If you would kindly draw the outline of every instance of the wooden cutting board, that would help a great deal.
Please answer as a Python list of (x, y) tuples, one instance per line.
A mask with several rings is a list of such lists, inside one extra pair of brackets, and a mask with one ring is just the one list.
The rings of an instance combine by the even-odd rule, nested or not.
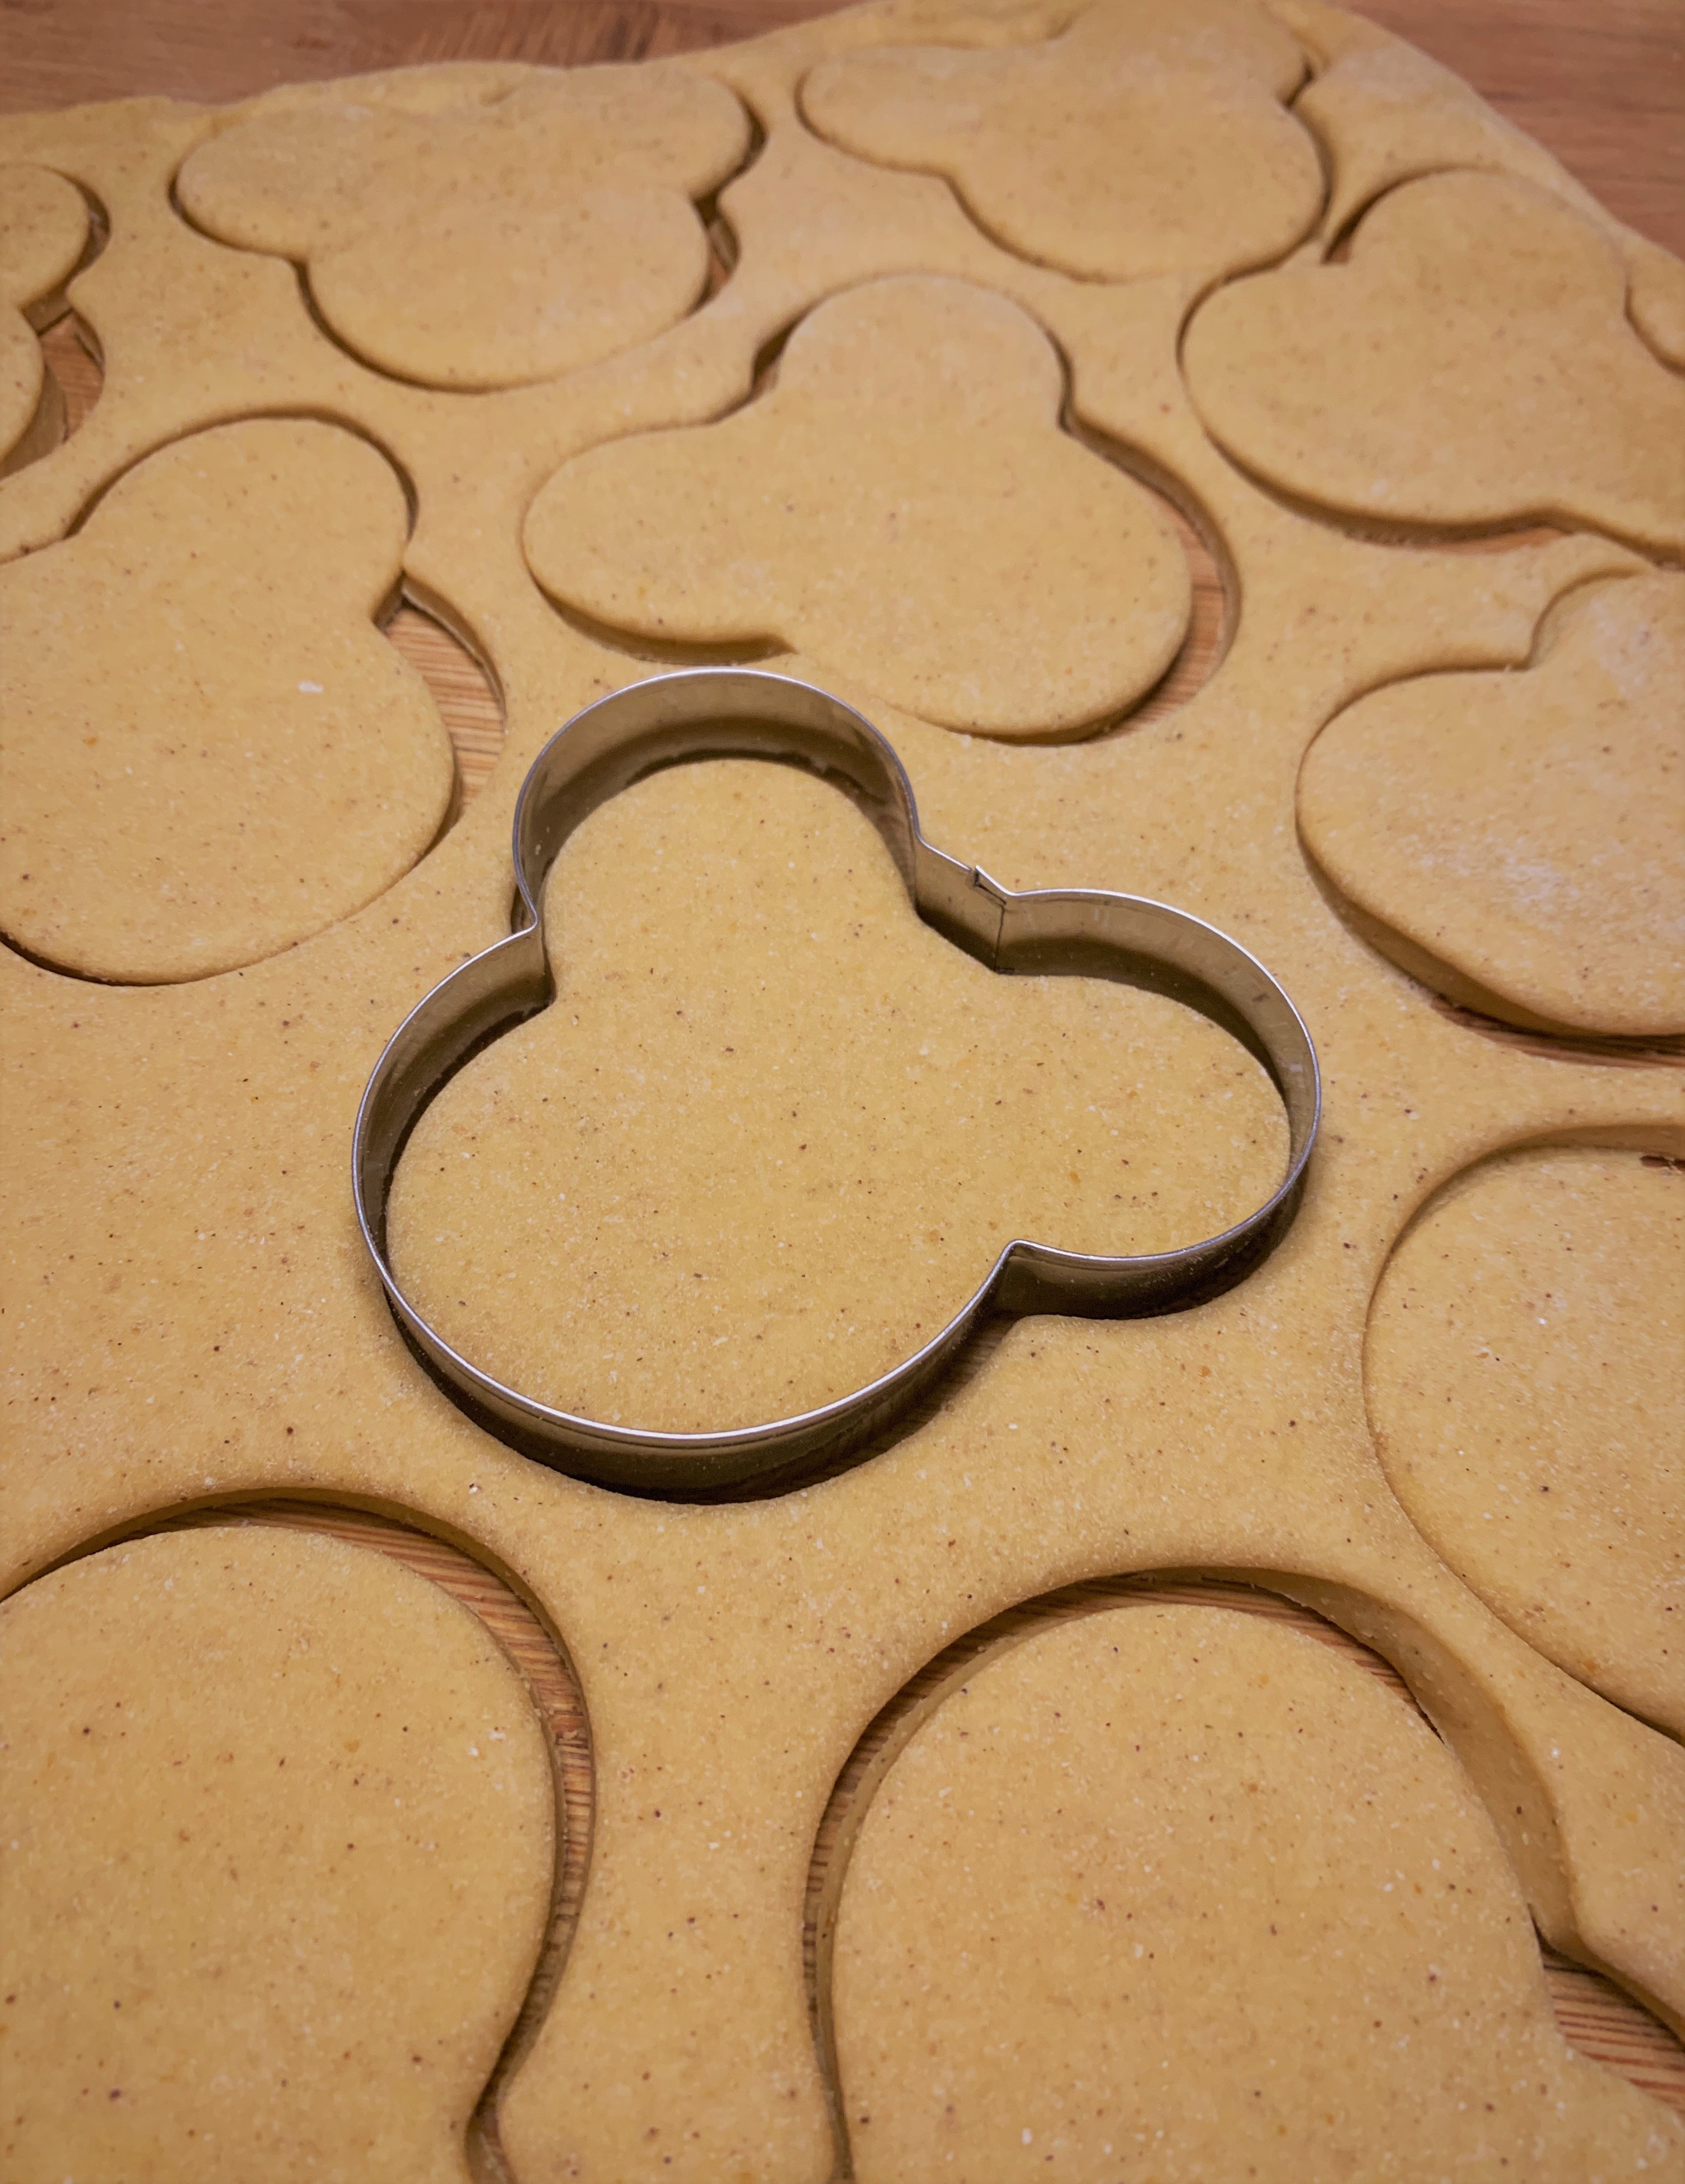
[[(220, 103), (284, 82), (423, 62), (502, 58), (562, 65), (656, 57), (745, 37), (825, 10), (810, 0), (0, 0), (6, 49), (0, 63), (0, 110), (18, 111), (151, 92)], [(1559, 157), (1611, 211), (1647, 235), (1685, 255), (1685, 0), (1365, 0), (1361, 12), (1431, 53)], [(311, 1527), (383, 1548), (455, 1592), (498, 1633), (528, 1678), (555, 1744), (567, 1807), (571, 1856), (556, 1931), (525, 2012), (527, 2024), (543, 2015), (583, 1887), (591, 1801), (589, 1727), (569, 1669), (527, 1606), (478, 1564), (438, 1541), (371, 1514), (277, 1502), (245, 1506), (249, 1521)], [(1685, 2048), (1604, 1980), (1550, 1958), (1547, 1971), (1562, 2028), (1582, 2053), (1611, 2064), (1685, 2113)], [(467, 794), (485, 777), (501, 735), (498, 704), (477, 665), (438, 625), (406, 606), (389, 626), (394, 641), (427, 677), (457, 744)], [(1169, 1585), (1174, 1597), (1215, 1600), (1294, 1621), (1359, 1659), (1408, 1697), (1392, 1670), (1342, 1634), (1280, 1599), (1234, 1585)], [(99, 373), (64, 320), (45, 342), (74, 426), (97, 395)], [(817, 1904), (826, 1857), (852, 1784), (890, 1724), (880, 1722), (862, 1742), (822, 1829), (809, 1905)], [(1157, 1579), (1077, 1588), (1035, 1612), (1078, 1613), (1104, 1597), (1168, 1586)], [(494, 2079), (477, 2119), (495, 2159)], [(183, 1522), (226, 1521), (226, 1513), (201, 1512)], [(1000, 1634), (993, 1626), (965, 1642), (972, 1649)]]

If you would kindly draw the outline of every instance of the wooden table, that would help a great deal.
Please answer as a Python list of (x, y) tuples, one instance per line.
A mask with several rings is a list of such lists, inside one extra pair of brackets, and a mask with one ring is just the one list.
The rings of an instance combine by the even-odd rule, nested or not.
[[(423, 62), (494, 58), (563, 65), (661, 56), (745, 37), (825, 10), (822, 0), (0, 0), (0, 112), (59, 106), (147, 92), (220, 103), (281, 83)], [(1685, 256), (1685, 0), (1363, 0), (1359, 11), (1420, 46), (1470, 81), (1499, 112), (1544, 142), (1614, 214)], [(245, 1505), (245, 1517), (330, 1531), (395, 1554), (458, 1595), (499, 1632), (531, 1682), (557, 1745), (573, 1845), (559, 1929), (526, 2013), (541, 2013), (583, 1886), (592, 1791), (589, 1724), (571, 1678), (533, 1614), (487, 1570), (441, 1542), (357, 1512), (279, 1503)], [(1685, 2112), (1685, 2049), (1605, 1981), (1555, 1959), (1548, 1969), (1560, 2022), (1579, 2050), (1616, 2066)], [(413, 628), (393, 631), (428, 672), (461, 750), (471, 787), (501, 733), (494, 702), (469, 664), (416, 616)], [(98, 392), (98, 376), (65, 332), (52, 349), (75, 418)], [(1076, 1589), (1069, 1608), (1141, 1589), (1138, 1580)], [(1238, 1588), (1175, 1585), (1174, 1596), (1236, 1601)], [(1403, 1689), (1389, 1669), (1325, 1625), (1320, 1631)], [(495, 2079), (480, 2110), (479, 2131), (494, 2141)], [(1264, 1612), (1301, 1617), (1284, 1602), (1254, 1595)]]

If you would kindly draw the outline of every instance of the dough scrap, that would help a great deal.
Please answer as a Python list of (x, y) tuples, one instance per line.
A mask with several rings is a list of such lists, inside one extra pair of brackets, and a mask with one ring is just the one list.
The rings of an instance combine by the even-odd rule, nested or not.
[(679, 66), (606, 66), (543, 76), (488, 104), (419, 114), (393, 103), (321, 104), (254, 115), (196, 149), (181, 169), (179, 198), (191, 217), (210, 234), (238, 247), (291, 257), (305, 265), (313, 297), (330, 327), (361, 359), (400, 377), (455, 389), (506, 387), (557, 376), (639, 343), (677, 322), (700, 298), (707, 276), (709, 246), (695, 205), (737, 166), (748, 146), (749, 119), (727, 89)]
[(923, 924), (875, 828), (845, 797), (802, 771), (752, 760), (720, 760), (666, 770), (601, 805), (568, 840), (548, 888), (544, 922), (558, 999), (457, 1073), (420, 1119), (395, 1173), (389, 1208), (390, 1256), (410, 1301), (461, 1354), (523, 1393), (590, 1418), (664, 1430), (709, 1430), (790, 1416), (851, 1392), (921, 1348), (966, 1304), (1007, 1241), (1019, 1236), (1083, 1251), (1151, 1252), (1219, 1233), (1268, 1197), (1286, 1167), (1286, 1117), (1264, 1072), (1228, 1034), (1177, 1002), (1093, 979), (997, 976)]
[(1414, 1224), (1390, 1259), (1372, 1306), (1366, 1343), (1365, 1391), (1378, 1448), (1393, 1490), (1438, 1552), (1509, 1625), (1562, 1667), (1620, 1704), (1685, 1735), (1685, 1403), (1679, 1367), (1685, 1321), (1685, 1172), (1627, 1153), (1557, 1147), (1514, 1154), (1459, 1178)]
[(388, 463), (354, 434), (313, 421), (270, 420), (220, 427), (162, 449), (118, 482), (75, 538), (0, 570), (0, 604), (9, 632), (0, 678), (0, 926), (13, 941), (57, 967), (101, 979), (151, 983), (203, 977), (269, 956), (360, 909), (413, 866), (439, 833), (455, 780), (450, 743), (425, 683), (371, 625), (396, 582), (408, 526), (404, 490)]
[(846, 2126), (859, 2184), (1003, 2184), (1052, 2175), (1184, 2184), (1509, 2174), (1576, 2184), (1592, 2176), (1685, 2176), (1685, 2125), (1613, 2073), (1576, 2058), (1555, 2029), (1527, 1911), (1487, 1815), (1457, 1763), (1404, 1702), (1311, 1635), (1234, 1609), (1131, 1604), (1045, 1630), (986, 1658), (919, 1726), (889, 1769), (860, 1825), (844, 1879), (832, 1952), (831, 2008)]
[(63, 410), (57, 387), (45, 370), (36, 332), (42, 305), (49, 305), (80, 260), (90, 228), (86, 203), (75, 184), (49, 170), (18, 164), (0, 164), (0, 475), (33, 459), (55, 443), (63, 430)]
[(468, 2184), (466, 2127), (530, 1980), (549, 1915), (556, 1811), (548, 1747), (520, 1674), (472, 1613), (386, 1556), (323, 1538), (243, 1524), (159, 1535), (109, 1549), (40, 1580), (0, 1608), (5, 1775), (6, 2093), (0, 2155), (8, 2177), (120, 2177), (128, 2184), (213, 2184), (260, 2175), (268, 2184), (329, 2176)]
[(1191, 584), (1180, 543), (1147, 491), (1059, 429), (1064, 374), (1048, 338), (1016, 304), (960, 281), (909, 276), (873, 282), (822, 305), (799, 326), (784, 352), (773, 389), (722, 423), (614, 442), (567, 462), (539, 493), (526, 523), (527, 557), (541, 585), (561, 602), (618, 630), (689, 644), (776, 638), (938, 725), (1006, 738), (1080, 733), (1120, 712), (1152, 687), (1176, 656), (1191, 616)]
[(1313, 226), (1321, 206), (1324, 181), (1314, 144), (1282, 103), (1303, 79), (1304, 58), (1289, 35), (1250, 0), (1194, 0), (1172, 11), (1150, 0), (1096, 0), (1060, 36), (1039, 46), (976, 52), (942, 46), (855, 53), (823, 63), (801, 85), (802, 113), (821, 136), (865, 159), (944, 175), (985, 231), (1023, 256), (1087, 279), (1122, 280), (1191, 269), (1219, 276), (1268, 263), (1288, 252)]
[(1310, 853), (1363, 916), (1364, 929), (1389, 954), (1460, 1002), (1524, 1026), (1605, 1035), (1661, 1037), (1685, 1032), (1685, 578), (1662, 573), (1579, 590), (1552, 612), (1536, 662), (1523, 672), (1434, 675), (1371, 693), (1336, 718), (1313, 745), (1299, 781), (1299, 827)]
[(1197, 408), (1225, 450), (1270, 484), (1331, 510), (1380, 521), (1478, 526), (1543, 519), (1606, 528), (1644, 546), (1677, 551), (1685, 545), (1685, 386), (1655, 359), (1626, 319), (1626, 270), (1607, 237), (1555, 198), (1509, 176), (1452, 173), (1408, 183), (1390, 192), (1357, 226), (1347, 264), (1292, 267), (1223, 288), (1197, 312), (1188, 331), (1184, 363)]

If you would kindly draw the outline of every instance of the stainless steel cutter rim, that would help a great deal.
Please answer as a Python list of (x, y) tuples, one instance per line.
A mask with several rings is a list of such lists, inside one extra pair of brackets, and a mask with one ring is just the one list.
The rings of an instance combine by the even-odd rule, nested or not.
[[(667, 1492), (718, 1490), (868, 1439), (915, 1400), (988, 1309), (1108, 1316), (1161, 1310), (1238, 1278), (1292, 1220), (1320, 1121), (1320, 1082), (1310, 1035), (1285, 992), (1253, 956), (1216, 928), (1165, 904), (1098, 890), (1011, 891), (933, 847), (920, 833), (912, 788), (892, 746), (862, 715), (816, 687), (760, 671), (719, 666), (683, 671), (630, 685), (582, 710), (550, 739), (531, 765), (515, 806), (512, 851), (522, 922), (440, 981), (405, 1018), (377, 1061), (360, 1101), (353, 1139), (354, 1195), (361, 1234), (396, 1318), (436, 1368), (485, 1420), (550, 1465), (607, 1485)], [(466, 1359), (409, 1301), (386, 1255), (385, 1222), (392, 1176), (413, 1124), (457, 1067), (555, 998), (541, 928), (542, 890), (562, 843), (593, 808), (646, 773), (688, 759), (731, 755), (791, 758), (846, 778), (882, 814), (879, 823), (920, 916), (996, 971), (1104, 974), (1107, 961), (1135, 967), (1110, 975), (1174, 993), (1230, 1029), (1267, 1068), (1289, 1117), (1289, 1162), (1278, 1188), (1254, 1211), (1217, 1235), (1152, 1255), (1083, 1255), (1019, 1237), (1007, 1244), (968, 1302), (918, 1351), (871, 1382), (816, 1408), (744, 1427), (684, 1434), (616, 1424), (553, 1407), (510, 1387)], [(1169, 946), (1163, 951), (1117, 937), (1134, 925)]]

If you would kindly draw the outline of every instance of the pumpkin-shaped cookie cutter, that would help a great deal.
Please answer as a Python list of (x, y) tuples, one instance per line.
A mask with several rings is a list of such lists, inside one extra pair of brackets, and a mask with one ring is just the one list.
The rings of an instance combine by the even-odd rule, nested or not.
[[(1319, 1068), (1308, 1029), (1280, 984), (1239, 944), (1193, 916), (1149, 900), (1089, 889), (1015, 893), (929, 844), (920, 833), (912, 786), (891, 745), (861, 715), (818, 688), (765, 672), (724, 667), (686, 671), (638, 682), (588, 706), (549, 740), (527, 772), (513, 819), (513, 861), (519, 892), (516, 930), (452, 972), (408, 1015), (369, 1078), (354, 1127), (354, 1187), (360, 1230), (399, 1326), (467, 1410), (523, 1452), (577, 1476), (640, 1492), (707, 1493), (843, 1454), (877, 1435), (934, 1382), (985, 1312), (1124, 1317), (1158, 1312), (1231, 1286), (1273, 1246), (1293, 1217), (1317, 1130), (1320, 1098)], [(566, 838), (594, 809), (646, 775), (676, 762), (728, 755), (795, 761), (840, 781), (879, 827), (922, 918), (997, 972), (1097, 976), (1170, 995), (1218, 1022), (1253, 1055), (1274, 1082), (1289, 1121), (1289, 1159), (1282, 1182), (1264, 1203), (1223, 1233), (1167, 1252), (1113, 1256), (1071, 1252), (1021, 1238), (1008, 1242), (970, 1300), (935, 1336), (888, 1373), (845, 1396), (796, 1415), (728, 1430), (678, 1433), (611, 1424), (555, 1409), (500, 1383), (453, 1349), (407, 1298), (387, 1256), (387, 1208), (392, 1178), (411, 1128), (451, 1074), (487, 1045), (555, 999), (540, 920), (543, 886)]]

